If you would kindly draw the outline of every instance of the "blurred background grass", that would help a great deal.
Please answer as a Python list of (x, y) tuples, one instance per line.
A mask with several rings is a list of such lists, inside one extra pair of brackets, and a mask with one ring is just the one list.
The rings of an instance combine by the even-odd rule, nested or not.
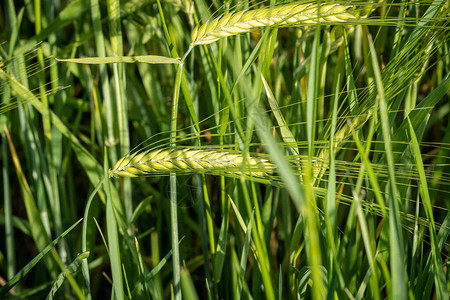
[[(267, 152), (278, 167), (304, 156), (301, 169), (290, 166), (273, 175), (274, 184), (208, 175), (177, 176), (174, 190), (169, 176), (129, 179), (114, 179), (94, 197), (88, 214), (86, 238), (78, 224), (8, 293), (8, 297), (42, 299), (62, 276), (68, 279), (55, 293), (58, 298), (167, 298), (171, 297), (225, 299), (321, 297), (354, 298), (447, 298), (450, 284), (448, 272), (449, 196), (449, 58), (448, 3), (440, 1), (389, 3), (356, 2), (360, 8), (372, 9), (369, 19), (361, 19), (344, 26), (296, 27), (256, 31), (194, 48), (184, 63), (182, 83), (176, 81), (177, 65), (140, 63), (87, 65), (56, 61), (62, 58), (149, 55), (180, 57), (188, 50), (192, 29), (198, 23), (236, 8), (274, 4), (278, 1), (253, 2), (188, 0), (156, 1), (20, 1), (4, 0), (0, 10), (1, 102), (0, 116), (2, 184), (0, 259), (0, 274), (4, 284), (54, 240), (84, 215), (88, 198), (107, 170), (132, 149), (149, 138), (159, 146), (168, 146), (174, 101), (179, 104), (175, 119), (179, 144), (207, 149), (213, 144), (238, 152)], [(175, 226), (179, 229), (179, 274), (173, 274), (171, 235)], [(275, 100), (295, 142), (288, 145), (270, 99)], [(78, 271), (83, 244), (89, 252), (88, 276)], [(169, 197), (176, 189), (178, 218), (172, 220)], [(181, 292), (173, 282), (179, 276)], [(181, 83), (181, 97), (175, 94)]]

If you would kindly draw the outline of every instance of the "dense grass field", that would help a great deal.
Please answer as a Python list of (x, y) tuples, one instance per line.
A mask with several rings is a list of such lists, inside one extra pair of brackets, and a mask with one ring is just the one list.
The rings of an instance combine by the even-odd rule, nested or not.
[(16, 1), (4, 0), (0, 6), (0, 166), (1, 170), (0, 235), (0, 299), (17, 299), (301, 299), (449, 299), (450, 205), (450, 6), (448, 1), (344, 1), (130, 0)]

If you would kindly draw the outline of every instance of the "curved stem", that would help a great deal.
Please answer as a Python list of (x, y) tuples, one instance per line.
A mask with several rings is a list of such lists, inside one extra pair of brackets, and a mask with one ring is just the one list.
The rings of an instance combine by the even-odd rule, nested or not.
[[(102, 178), (94, 190), (91, 194), (87, 202), (83, 218), (82, 239), (82, 246), (81, 253), (83, 253), (87, 251), (87, 227), (89, 210), (95, 195), (96, 195), (98, 191), (102, 185), (105, 179), (106, 178)], [(92, 299), (91, 295), (90, 284), (90, 277), (89, 272), (88, 261), (89, 260), (85, 259), (82, 262), (82, 271), (87, 291), (87, 299)]]

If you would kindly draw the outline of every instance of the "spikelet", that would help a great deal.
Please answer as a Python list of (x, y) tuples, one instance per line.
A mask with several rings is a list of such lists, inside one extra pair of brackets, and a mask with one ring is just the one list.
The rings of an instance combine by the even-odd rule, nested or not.
[[(223, 151), (211, 150), (195, 150), (190, 148), (181, 150), (166, 150), (162, 149), (150, 151), (146, 151), (121, 158), (109, 172), (110, 177), (133, 177), (155, 175), (168, 174), (172, 172), (179, 173), (196, 173), (225, 174), (237, 176), (242, 173), (242, 165), (244, 162), (244, 157), (240, 154)], [(248, 157), (245, 163), (246, 176), (250, 174), (256, 177), (264, 177), (275, 170), (275, 166), (267, 160), (259, 157)]]
[(356, 16), (348, 12), (349, 6), (345, 6), (337, 4), (322, 4), (318, 5), (314, 3), (293, 3), (274, 7), (250, 10), (246, 10), (230, 13), (217, 18), (202, 25), (198, 25), (193, 29), (191, 47), (198, 45), (213, 43), (221, 38), (248, 32), (261, 27), (274, 26), (284, 26), (307, 25), (315, 24), (319, 22), (324, 23), (341, 23), (354, 18), (355, 20)]

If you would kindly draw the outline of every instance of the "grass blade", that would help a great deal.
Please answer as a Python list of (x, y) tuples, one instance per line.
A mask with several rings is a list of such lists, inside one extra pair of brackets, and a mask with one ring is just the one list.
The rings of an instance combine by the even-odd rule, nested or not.
[(390, 260), (392, 276), (392, 285), (390, 290), (394, 299), (407, 299), (407, 294), (405, 272), (404, 247), (402, 230), (401, 229), (401, 222), (399, 210), (400, 197), (397, 190), (393, 154), (391, 144), (391, 135), (386, 102), (383, 83), (381, 77), (380, 69), (377, 61), (375, 48), (369, 35), (368, 40), (370, 49), (371, 61), (371, 65), (373, 69), (379, 100), (379, 106), (383, 139), (385, 143), (385, 152), (387, 159), (389, 178), (389, 188), (388, 199), (390, 210), (389, 218), (390, 240), (390, 249), (391, 251)]
[(139, 62), (151, 64), (180, 64), (180, 59), (173, 58), (169, 57), (154, 55), (142, 55), (140, 56), (127, 56), (105, 57), (86, 57), (82, 58), (62, 59), (57, 59), (58, 61), (71, 63), (90, 64), (100, 64), (121, 63), (135, 63)]
[(434, 271), (436, 290), (438, 299), (448, 299), (449, 297), (446, 281), (444, 274), (443, 265), (437, 239), (433, 210), (428, 188), (428, 185), (421, 153), (416, 135), (410, 119), (407, 118), (409, 125), (409, 133), (411, 136), (411, 147), (412, 147), (417, 168), (419, 172), (420, 180), (420, 192), (425, 212), (429, 221), (429, 229), (431, 241), (431, 248)]
[(0, 295), (2, 297), (22, 279), (52, 248), (64, 237), (83, 220), (81, 219), (74, 224), (65, 231), (48, 245), (34, 258), (24, 267), (10, 280), (0, 289)]
[[(115, 295), (117, 299), (124, 299), (124, 294), (122, 276), (122, 267), (118, 233), (117, 229), (116, 214), (113, 205), (112, 192), (111, 194), (109, 180), (106, 180), (105, 184), (105, 188), (107, 197), (106, 206), (106, 221), (108, 237), (108, 245), (111, 264), (111, 270)], [(107, 153), (105, 150), (105, 166), (104, 168), (106, 177), (108, 167), (108, 160)]]

